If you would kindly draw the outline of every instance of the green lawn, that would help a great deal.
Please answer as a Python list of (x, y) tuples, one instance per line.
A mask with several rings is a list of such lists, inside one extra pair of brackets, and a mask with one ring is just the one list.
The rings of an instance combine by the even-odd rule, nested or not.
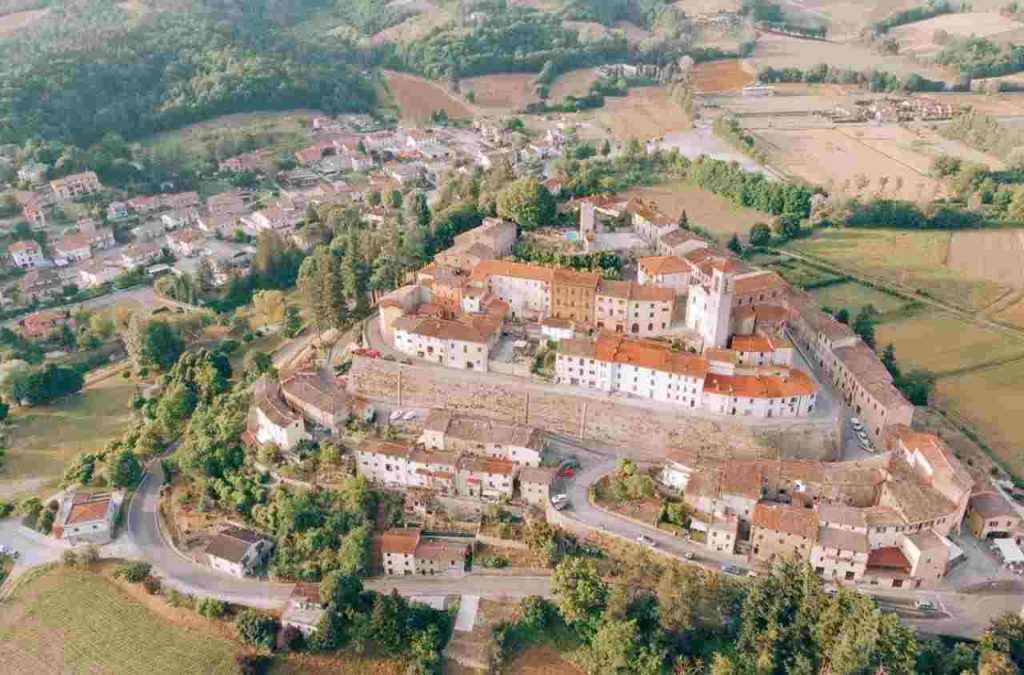
[(0, 613), (0, 660), (6, 673), (114, 673), (137, 674), (236, 673), (234, 654), (238, 646), (232, 641), (205, 634), (196, 628), (180, 626), (155, 614), (101, 575), (62, 567), (54, 567), (22, 583)]
[[(68, 459), (80, 452), (100, 449), (108, 442), (119, 437), (129, 426), (131, 420), (128, 403), (136, 387), (133, 383), (120, 377), (114, 377), (78, 394), (51, 405), (14, 410), (9, 418), (10, 430), (10, 441), (5, 468), (0, 474), (0, 493), (34, 492), (38, 489), (40, 481), (59, 477)], [(28, 489), (18, 489), (26, 480), (30, 481)]]
[(841, 308), (847, 308), (854, 317), (859, 308), (872, 304), (878, 311), (884, 314), (898, 311), (906, 305), (907, 301), (900, 297), (887, 294), (855, 281), (818, 288), (811, 291), (811, 295), (823, 306), (827, 306), (837, 310)]

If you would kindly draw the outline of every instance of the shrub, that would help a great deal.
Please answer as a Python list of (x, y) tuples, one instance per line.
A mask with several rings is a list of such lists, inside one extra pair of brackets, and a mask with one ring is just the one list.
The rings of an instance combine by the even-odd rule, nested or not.
[(153, 576), (148, 576), (143, 580), (142, 584), (145, 590), (151, 595), (159, 593), (161, 586), (159, 579)]
[(288, 651), (297, 652), (302, 650), (305, 645), (305, 636), (299, 629), (294, 626), (285, 626), (280, 632), (278, 636), (278, 648), (283, 651)]
[(224, 616), (226, 612), (226, 607), (225, 603), (214, 598), (203, 598), (198, 601), (196, 608), (198, 613), (207, 618), (212, 619), (218, 619)]
[(66, 549), (62, 554), (62, 561), (64, 565), (69, 566), (75, 566), (77, 563), (77, 555), (75, 551), (70, 549)]
[(55, 517), (54, 512), (46, 509), (38, 519), (37, 526), (38, 531), (44, 534), (49, 534), (52, 528)]
[(5, 518), (9, 516), (14, 510), (14, 505), (10, 502), (0, 501), (0, 518)]
[(264, 654), (246, 653), (238, 653), (235, 658), (237, 664), (241, 675), (263, 675), (269, 671), (271, 660), (269, 656)]
[(278, 624), (275, 618), (252, 609), (246, 609), (238, 615), (235, 621), (235, 626), (240, 639), (247, 644), (268, 649), (274, 649)]
[(122, 578), (131, 583), (138, 583), (142, 582), (150, 576), (152, 566), (148, 563), (140, 561), (131, 561), (121, 564), (115, 573), (115, 577)]
[(80, 550), (77, 555), (77, 563), (80, 568), (88, 568), (95, 564), (100, 559), (98, 546), (90, 544)]
[(485, 568), (498, 569), (508, 567), (510, 563), (508, 559), (502, 556), (494, 555), (495, 556), (490, 556), (482, 560), (482, 564)]

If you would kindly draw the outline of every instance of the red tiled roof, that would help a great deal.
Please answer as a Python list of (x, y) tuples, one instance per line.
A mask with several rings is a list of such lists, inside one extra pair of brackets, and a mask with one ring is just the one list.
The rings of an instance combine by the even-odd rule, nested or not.
[(415, 528), (402, 530), (395, 529), (386, 531), (382, 537), (381, 551), (385, 553), (410, 554), (415, 553), (421, 534), (420, 530)]

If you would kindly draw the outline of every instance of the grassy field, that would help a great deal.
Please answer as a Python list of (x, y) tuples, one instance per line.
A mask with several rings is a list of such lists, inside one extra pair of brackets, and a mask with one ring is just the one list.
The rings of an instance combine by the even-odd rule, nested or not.
[(60, 475), (67, 460), (79, 452), (100, 449), (109, 441), (119, 437), (130, 424), (128, 402), (136, 387), (133, 383), (120, 377), (114, 377), (82, 392), (52, 405), (13, 411), (9, 419), (10, 439), (6, 469), (0, 475), (0, 495), (6, 498), (23, 491), (31, 492), (47, 481)]
[(669, 133), (689, 130), (692, 126), (691, 120), (671, 98), (667, 87), (650, 86), (632, 88), (625, 97), (607, 97), (604, 107), (596, 112), (597, 123), (606, 129), (617, 142), (627, 142), (635, 138), (641, 141), (660, 139)]
[(922, 368), (939, 373), (974, 367), (993, 361), (1020, 356), (1024, 357), (1024, 341), (1001, 331), (967, 324), (957, 316), (938, 310), (924, 310), (893, 321), (884, 321), (876, 327), (877, 345), (894, 344), (899, 364), (909, 368)]
[(828, 229), (819, 231), (813, 236), (793, 242), (791, 246), (794, 250), (814, 256), (854, 272), (858, 272), (888, 282), (900, 284), (926, 293), (937, 299), (968, 310), (983, 309), (1002, 295), (1005, 289), (994, 282), (970, 279), (961, 273), (947, 268), (946, 263), (951, 234), (945, 232), (853, 229)]
[(811, 291), (811, 295), (815, 297), (822, 306), (827, 306), (837, 310), (841, 308), (847, 308), (853, 315), (861, 307), (872, 305), (883, 314), (897, 311), (906, 306), (907, 301), (900, 297), (887, 294), (857, 282), (848, 282), (818, 288)]
[(501, 73), (491, 75), (467, 78), (460, 81), (460, 92), (467, 96), (472, 92), (476, 106), (488, 109), (492, 114), (509, 114), (539, 100), (535, 93), (534, 82), (536, 75), (531, 73)]
[(236, 673), (234, 654), (238, 646), (233, 642), (166, 619), (155, 614), (102, 575), (55, 566), (22, 583), (0, 613), (0, 660), (6, 673), (176, 673)]
[(639, 198), (648, 202), (653, 201), (661, 211), (675, 218), (685, 209), (691, 223), (704, 229), (726, 241), (733, 233), (745, 237), (754, 223), (768, 221), (772, 216), (754, 210), (738, 206), (724, 198), (695, 186), (684, 183), (672, 183), (659, 186), (634, 188), (621, 194), (622, 198)]
[(952, 414), (955, 420), (963, 421), (978, 434), (1007, 468), (1019, 477), (1024, 477), (1024, 420), (1021, 413), (1024, 408), (1024, 360), (1013, 363), (977, 371), (956, 377), (939, 379), (934, 397), (934, 404)]

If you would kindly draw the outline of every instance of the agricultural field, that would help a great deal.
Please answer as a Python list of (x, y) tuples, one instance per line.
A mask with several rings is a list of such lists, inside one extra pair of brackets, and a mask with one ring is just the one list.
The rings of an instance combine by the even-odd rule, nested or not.
[(870, 305), (883, 315), (898, 312), (908, 304), (903, 298), (891, 295), (855, 281), (844, 282), (814, 289), (809, 293), (823, 306), (830, 307), (837, 311), (841, 308), (847, 308), (854, 316), (859, 308)]
[(698, 187), (683, 183), (672, 183), (659, 186), (636, 187), (619, 195), (623, 199), (639, 198), (647, 202), (653, 201), (663, 213), (676, 217), (685, 209), (691, 223), (705, 229), (724, 241), (735, 234), (745, 237), (753, 224), (770, 220), (771, 216), (754, 210), (738, 206), (722, 197)]
[(596, 122), (606, 128), (617, 142), (627, 142), (633, 139), (643, 141), (659, 139), (670, 133), (689, 129), (692, 125), (691, 120), (670, 97), (667, 87), (650, 86), (632, 88), (625, 97), (607, 97), (604, 107), (596, 112)]
[(756, 68), (767, 66), (776, 68), (797, 67), (805, 69), (821, 63), (860, 69), (876, 68), (901, 76), (917, 73), (932, 79), (953, 80), (952, 74), (940, 69), (919, 64), (907, 57), (883, 55), (865, 44), (850, 42), (825, 42), (772, 34), (761, 34), (750, 60)]
[(865, 4), (854, 0), (784, 0), (781, 4), (786, 12), (795, 17), (803, 16), (816, 21), (826, 23), (830, 30), (830, 39), (837, 40), (846, 38), (855, 39), (861, 31), (869, 25), (885, 18), (895, 12), (919, 6), (919, 0), (888, 0), (884, 3)]
[(1019, 42), (1024, 26), (1007, 16), (1002, 16), (998, 11), (980, 12), (951, 13), (895, 27), (888, 32), (887, 37), (896, 39), (899, 44), (899, 53), (924, 58), (932, 58), (943, 47), (935, 41), (936, 32), (940, 30), (953, 37), (970, 37), (987, 38), (998, 43)]
[(1024, 229), (1019, 230), (967, 231), (954, 233), (950, 242), (946, 264), (951, 269), (958, 271), (971, 278), (985, 280), (1018, 288), (1024, 288)]
[(952, 415), (954, 419), (965, 423), (983, 438), (1006, 467), (1018, 476), (1024, 476), (1024, 453), (1020, 452), (1024, 444), (1024, 418), (1020, 415), (1024, 408), (1024, 360), (979, 370), (955, 377), (938, 379), (933, 404)]
[[(453, 20), (453, 14), (444, 7), (433, 6), (424, 8), (423, 12), (410, 16), (402, 21), (375, 34), (371, 38), (371, 43), (377, 45), (393, 43), (397, 44), (412, 41), (425, 36), (435, 29), (445, 26)], [(408, 4), (403, 3), (403, 8), (407, 8)], [(348, 30), (347, 26), (339, 30)]]
[(0, 661), (9, 673), (192, 673), (236, 673), (234, 655), (238, 648), (237, 643), (204, 630), (154, 613), (105, 576), (63, 567), (52, 567), (22, 581), (0, 615)]
[(587, 94), (591, 85), (600, 78), (595, 68), (582, 68), (565, 72), (558, 76), (549, 89), (549, 100), (553, 103), (561, 103), (568, 96), (581, 96)]
[(38, 9), (11, 13), (0, 16), (0, 38), (4, 38), (12, 36), (36, 23), (49, 13), (50, 9)]
[(699, 63), (690, 70), (691, 81), (695, 91), (700, 94), (711, 95), (738, 91), (743, 87), (753, 83), (756, 79), (756, 72), (746, 62), (736, 59)]
[(811, 255), (850, 271), (925, 292), (939, 300), (973, 311), (985, 308), (1006, 292), (1000, 285), (987, 281), (970, 279), (961, 273), (945, 267), (951, 235), (947, 232), (931, 231), (908, 231), (846, 228), (820, 230), (810, 237), (794, 241), (790, 246), (793, 250)]
[(416, 76), (394, 72), (386, 72), (385, 77), (387, 85), (397, 104), (403, 122), (415, 124), (427, 119), (438, 110), (445, 110), (450, 118), (473, 116), (473, 111), (462, 101), (453, 97), (442, 85)]
[(883, 322), (876, 326), (877, 345), (893, 344), (900, 364), (905, 367), (915, 369), (922, 368), (939, 374), (947, 372), (976, 367), (989, 362), (1024, 356), (1024, 340), (1000, 330), (966, 324), (964, 320), (950, 313), (931, 309), (917, 311), (905, 317)]
[(114, 377), (86, 389), (76, 395), (47, 406), (13, 410), (9, 419), (10, 442), (4, 471), (0, 473), (0, 498), (7, 498), (23, 492), (34, 492), (59, 476), (68, 460), (79, 452), (99, 450), (108, 442), (121, 436), (130, 424), (129, 401), (136, 388), (135, 381)]
[(539, 100), (535, 92), (535, 73), (503, 73), (463, 79), (458, 83), (461, 93), (467, 96), (472, 91), (475, 105), (495, 114), (508, 113), (525, 108), (529, 104)]
[[(856, 194), (867, 196), (885, 192), (885, 196), (921, 201), (930, 201), (945, 192), (941, 182), (925, 174), (927, 168), (913, 151), (896, 143), (885, 146), (865, 129), (838, 129), (815, 128), (801, 130), (759, 129), (756, 136), (768, 153), (769, 163), (792, 177), (817, 185), (823, 185), (852, 196)], [(867, 186), (858, 186), (859, 180), (868, 180)], [(906, 162), (908, 153), (912, 155), (913, 164)], [(884, 176), (887, 180), (884, 187), (879, 179)]]

